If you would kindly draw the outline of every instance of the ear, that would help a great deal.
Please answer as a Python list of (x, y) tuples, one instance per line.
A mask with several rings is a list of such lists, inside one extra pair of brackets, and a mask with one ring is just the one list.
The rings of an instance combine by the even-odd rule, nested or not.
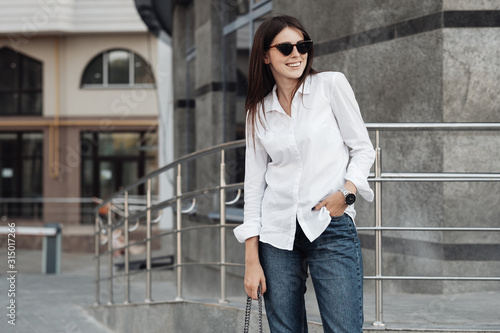
[(267, 51), (264, 56), (264, 60), (263, 58), (265, 64), (269, 64), (270, 62), (270, 60)]

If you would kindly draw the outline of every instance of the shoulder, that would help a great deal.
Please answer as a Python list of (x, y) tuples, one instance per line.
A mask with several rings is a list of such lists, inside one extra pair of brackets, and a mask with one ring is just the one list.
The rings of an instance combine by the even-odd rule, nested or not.
[[(267, 94), (269, 95), (266, 95), (262, 101), (263, 101), (263, 105), (264, 109), (268, 109), (273, 103), (274, 94), (274, 90), (272, 90), (272, 91)], [(263, 110), (261, 109), (261, 111), (265, 111)]]
[(326, 72), (321, 72), (314, 74), (310, 74), (311, 82), (320, 83), (324, 82), (328, 83), (335, 82), (347, 81), (346, 77), (345, 76), (342, 72), (328, 71), (324, 71)]
[(310, 75), (310, 83), (311, 87), (315, 88), (319, 88), (322, 86), (328, 89), (333, 89), (345, 86), (345, 85), (350, 86), (345, 76), (342, 72), (329, 71), (325, 71)]
[(310, 84), (313, 90), (322, 89), (326, 92), (329, 91), (333, 91), (338, 89), (342, 90), (350, 86), (345, 76), (342, 72), (327, 71), (309, 75), (310, 82), (309, 80)]

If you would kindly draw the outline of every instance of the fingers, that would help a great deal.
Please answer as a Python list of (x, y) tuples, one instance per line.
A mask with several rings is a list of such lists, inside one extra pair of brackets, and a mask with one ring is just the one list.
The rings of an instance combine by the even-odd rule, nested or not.
[(260, 282), (257, 286), (256, 284), (245, 283), (245, 290), (248, 296), (249, 295), (252, 299), (257, 300), (258, 298), (258, 290), (260, 286), (261, 291), (261, 295), (262, 295), (266, 292), (267, 288), (265, 278), (261, 278)]
[(344, 197), (341, 192), (337, 191), (329, 196), (311, 209), (313, 211), (317, 211), (324, 207), (326, 207), (330, 214), (337, 212), (344, 211), (347, 206), (345, 203), (345, 201)]
[(265, 279), (262, 279), (261, 282), (261, 293), (262, 295), (266, 292), (267, 288)]
[(257, 300), (258, 298), (258, 290), (259, 286), (245, 286), (245, 290), (248, 296), (249, 295), (252, 299)]
[(244, 284), (246, 293), (253, 299), (258, 299), (257, 292), (260, 285), (262, 295), (266, 289), (266, 283), (265, 276), (260, 263), (256, 263), (250, 264), (246, 264)]
[(247, 295), (253, 298), (252, 292), (252, 288), (247, 286), (245, 283), (245, 291)]
[(326, 199), (324, 200), (315, 206), (314, 207), (313, 206), (311, 210), (314, 211), (319, 210), (323, 207), (327, 205), (327, 201)]
[[(325, 207), (333, 202), (334, 202), (335, 197), (336, 196), (334, 195), (338, 193), (334, 193), (332, 194), (323, 200), (318, 204), (311, 209), (312, 211), (316, 211), (321, 209), (321, 208)], [(328, 207), (327, 208), (328, 210)]]
[(248, 296), (249, 296), (253, 299), (258, 299), (257, 294), (257, 290), (259, 290), (259, 287), (262, 286), (261, 289), (261, 293), (263, 294), (265, 290), (266, 281), (264, 277), (258, 277), (260, 278), (249, 280), (245, 280), (245, 290)]

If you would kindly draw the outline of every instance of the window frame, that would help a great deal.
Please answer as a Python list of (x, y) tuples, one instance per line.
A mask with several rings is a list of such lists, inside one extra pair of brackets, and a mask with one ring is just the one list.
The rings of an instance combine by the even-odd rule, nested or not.
[[(156, 82), (151, 64), (145, 59), (135, 52), (128, 49), (118, 48), (114, 48), (101, 52), (88, 61), (82, 73), (80, 83), (80, 88), (87, 90), (97, 90), (120, 89), (156, 89)], [(109, 53), (110, 53), (115, 51), (123, 51), (128, 53), (129, 57), (129, 84), (118, 83), (109, 83)], [(99, 57), (102, 57), (102, 69), (103, 83), (84, 83), (85, 74), (90, 64)], [(153, 83), (135, 83), (135, 66), (134, 66), (136, 57), (138, 58), (147, 65), (147, 69), (152, 79)]]
[[(17, 85), (13, 86), (12, 89), (1, 90), (0, 93), (14, 95), (17, 102), (16, 112), (12, 114), (8, 114), (0, 113), (0, 117), (8, 117), (19, 116), (24, 117), (43, 116), (43, 102), (44, 98), (43, 93), (43, 62), (39, 60), (22, 53), (14, 50), (9, 47), (5, 46), (0, 48), (0, 50), (6, 49), (11, 51), (16, 54), (16, 65), (19, 69), (18, 70), (18, 80)], [(40, 89), (28, 88), (23, 88), (23, 82), (25, 70), (24, 58), (34, 62), (39, 63), (41, 72), (40, 77)], [(39, 112), (32, 112), (28, 113), (23, 111), (22, 96), (26, 94), (40, 94), (40, 108)]]
[[(40, 180), (40, 191), (39, 196), (25, 196), (23, 192), (23, 185), (27, 181), (24, 177), (26, 168), (26, 161), (38, 161), (40, 165), (44, 165), (44, 158), (43, 149), (32, 156), (25, 155), (24, 148), (25, 143), (24, 139), (24, 135), (31, 134), (38, 134), (41, 138), (41, 145), (43, 148), (45, 139), (43, 131), (32, 130), (24, 131), (3, 131), (2, 134), (8, 134), (15, 135), (16, 146), (15, 155), (5, 157), (1, 157), (1, 159), (7, 159), (10, 157), (17, 169), (13, 173), (12, 177), (13, 177), (14, 188), (12, 190), (12, 198), (18, 199), (43, 198), (44, 194), (44, 178), (41, 169), (39, 171), (41, 175)], [(16, 202), (12, 203), (4, 203), (2, 207), (2, 214), (5, 214), (4, 209), (10, 209), (19, 210), (21, 214), (10, 213), (8, 214), (9, 218), (40, 219), (43, 217), (43, 204), (40, 202)], [(24, 208), (30, 206), (33, 211), (33, 214), (23, 214)]]
[[(85, 182), (85, 171), (83, 167), (80, 169), (80, 197), (86, 197), (90, 196), (102, 197), (100, 181), (100, 167), (102, 162), (106, 162), (115, 163), (120, 165), (124, 162), (130, 162), (137, 163), (137, 174), (133, 177), (137, 179), (145, 176), (148, 172), (148, 162), (158, 162), (158, 151), (156, 150), (154, 155), (149, 155), (145, 149), (148, 145), (146, 140), (149, 135), (158, 136), (158, 128), (152, 131), (143, 129), (136, 130), (132, 129), (130, 130), (109, 131), (87, 130), (81, 130), (79, 135), (80, 137), (80, 146), (82, 151), (81, 164), (83, 166), (88, 161), (91, 166), (91, 181), (87, 185)], [(139, 139), (141, 143), (140, 148), (136, 156), (130, 153), (120, 154), (99, 154), (99, 147), (102, 143), (101, 134), (139, 134)], [(89, 224), (93, 223), (95, 217), (92, 211), (94, 204), (90, 203), (81, 203), (81, 212), (82, 210), (81, 224)], [(146, 194), (145, 184), (138, 186), (136, 195), (143, 196)], [(118, 172), (113, 175), (121, 183), (123, 173)], [(91, 194), (84, 191), (91, 190)], [(88, 146), (84, 149), (83, 144)], [(86, 148), (92, 149), (88, 152)], [(130, 185), (128, 184), (121, 184), (124, 186)], [(89, 134), (89, 138), (84, 137)]]
[[(249, 35), (248, 41), (249, 41), (248, 49), (250, 56), (255, 32), (255, 22), (262, 17), (272, 12), (273, 6), (272, 0), (262, 0), (257, 3), (253, 0), (250, 0), (248, 6), (248, 13), (237, 17), (236, 19), (228, 23), (226, 21), (226, 14), (223, 12), (222, 43), (222, 80), (223, 106), (222, 104), (224, 119), (228, 110), (227, 99), (226, 97), (228, 93), (228, 84), (231, 84), (227, 80), (227, 70), (225, 65), (226, 61), (226, 55), (228, 46), (226, 42), (226, 39), (230, 34), (235, 33), (239, 30), (247, 26)], [(223, 135), (224, 139), (223, 141), (226, 141), (227, 134), (224, 129)], [(224, 3), (225, 0), (220, 0), (223, 8), (225, 8)]]
[[(234, 20), (228, 23), (224, 24), (223, 29), (223, 35), (224, 37), (248, 24), (250, 28), (250, 45), (253, 41), (254, 29), (254, 22), (261, 17), (272, 12), (272, 0), (263, 0), (258, 3), (256, 3), (252, 0), (249, 3), (249, 11), (245, 14), (238, 17)], [(222, 0), (220, 1), (226, 1)], [(251, 50), (251, 44), (250, 47)]]
[[(250, 56), (255, 32), (255, 22), (264, 16), (272, 13), (273, 4), (271, 0), (262, 0), (255, 4), (255, 0), (250, 0), (248, 4), (249, 8), (247, 13), (238, 17), (230, 22), (226, 22), (227, 17), (225, 13), (223, 13), (224, 20), (222, 30), (222, 76), (223, 110), (224, 118), (228, 112), (230, 112), (231, 108), (228, 104), (227, 97), (231, 90), (230, 86), (232, 82), (228, 81), (227, 69), (224, 65), (226, 62), (226, 56), (230, 45), (226, 42), (226, 38), (233, 33), (238, 33), (238, 30), (246, 28), (248, 32), (248, 56)], [(238, 139), (244, 138), (245, 123), (240, 126), (235, 122), (235, 137)], [(238, 164), (244, 167), (244, 154), (243, 150), (237, 150), (236, 160)], [(224, 143), (228, 136), (224, 129), (223, 137)], [(240, 201), (236, 206), (236, 208), (241, 209), (243, 204)], [(242, 181), (243, 173), (234, 181)], [(238, 76), (237, 66), (235, 66), (236, 74)], [(238, 90), (233, 93), (238, 94)], [(224, 1), (228, 0), (220, 0)]]

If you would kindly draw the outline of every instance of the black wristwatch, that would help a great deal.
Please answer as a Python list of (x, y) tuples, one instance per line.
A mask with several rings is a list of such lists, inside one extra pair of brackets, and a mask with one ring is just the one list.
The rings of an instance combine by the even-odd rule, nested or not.
[(344, 195), (345, 199), (345, 203), (348, 205), (352, 205), (356, 200), (356, 195), (345, 188), (343, 187), (341, 187), (339, 191)]

